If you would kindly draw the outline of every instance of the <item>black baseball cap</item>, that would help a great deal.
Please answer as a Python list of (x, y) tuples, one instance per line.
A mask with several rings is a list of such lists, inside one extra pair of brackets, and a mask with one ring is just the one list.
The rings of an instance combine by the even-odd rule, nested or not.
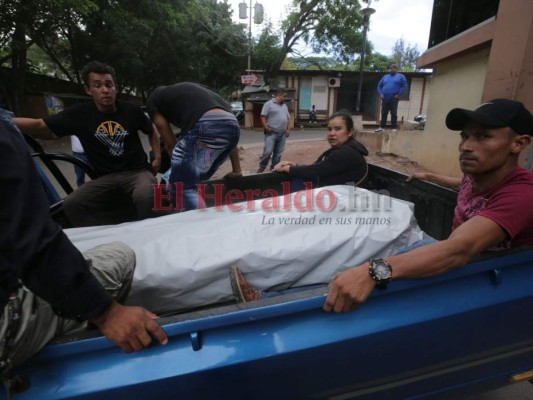
[(462, 131), (467, 124), (472, 121), (480, 123), (488, 127), (498, 128), (503, 127), (509, 127), (514, 130), (517, 134), (525, 134), (533, 136), (533, 116), (524, 106), (521, 102), (507, 99), (494, 99), (480, 105), (474, 111), (458, 108), (452, 109), (448, 114), (446, 118), (446, 126), (451, 130)]

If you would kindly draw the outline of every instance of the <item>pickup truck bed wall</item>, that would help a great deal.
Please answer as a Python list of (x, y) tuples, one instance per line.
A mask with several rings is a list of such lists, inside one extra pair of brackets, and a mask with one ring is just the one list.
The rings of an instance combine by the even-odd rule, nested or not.
[(408, 399), (461, 399), (460, 395), (471, 394), (507, 384), (512, 375), (533, 369), (533, 319), (529, 318), (532, 307), (533, 252), (529, 251), (481, 260), (455, 272), (425, 280), (394, 282), (387, 291), (375, 291), (367, 303), (355, 312), (338, 315), (321, 312), (324, 299), (322, 290), (239, 305), (231, 305), (165, 318), (162, 322), (170, 340), (166, 347), (158, 346), (133, 355), (126, 355), (102, 338), (97, 337), (49, 346), (22, 370), (32, 383), (30, 389), (14, 399), (58, 398), (109, 399), (155, 398), (162, 399)]

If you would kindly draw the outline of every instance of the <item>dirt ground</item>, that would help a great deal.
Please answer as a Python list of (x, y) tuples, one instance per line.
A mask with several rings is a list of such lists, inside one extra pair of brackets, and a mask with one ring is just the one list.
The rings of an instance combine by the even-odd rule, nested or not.
[[(303, 141), (287, 142), (284, 152), (282, 156), (282, 160), (292, 161), (299, 164), (310, 164), (314, 162), (320, 154), (329, 148), (329, 144), (324, 140), (314, 140), (310, 141)], [(376, 164), (408, 175), (414, 172), (423, 172), (428, 171), (409, 159), (392, 154), (387, 154), (375, 152), (368, 155), (367, 161), (372, 164)], [(241, 167), (244, 175), (255, 174), (258, 168), (259, 160), (264, 145), (250, 145), (245, 147), (239, 146)], [(226, 161), (213, 176), (213, 180), (221, 178), (226, 174), (231, 171), (231, 165), (229, 161)]]

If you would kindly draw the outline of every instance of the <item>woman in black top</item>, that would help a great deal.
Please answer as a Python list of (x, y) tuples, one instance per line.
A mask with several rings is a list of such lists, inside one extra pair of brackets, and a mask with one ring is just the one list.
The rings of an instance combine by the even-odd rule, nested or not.
[(329, 118), (326, 138), (330, 144), (331, 148), (321, 154), (315, 163), (310, 165), (298, 165), (289, 161), (283, 161), (274, 167), (274, 171), (288, 173), (291, 177), (306, 182), (312, 182), (313, 187), (319, 187), (333, 185), (356, 184), (354, 186), (365, 187), (368, 167), (365, 157), (369, 154), (365, 146), (352, 137), (355, 132), (352, 117), (346, 112), (341, 111), (335, 113)]

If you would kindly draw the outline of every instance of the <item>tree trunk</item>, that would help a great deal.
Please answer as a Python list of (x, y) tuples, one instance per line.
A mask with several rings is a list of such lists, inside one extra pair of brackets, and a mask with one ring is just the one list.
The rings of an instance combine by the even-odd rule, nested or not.
[(23, 102), (25, 89), (26, 75), (27, 52), (26, 43), (26, 26), (23, 22), (18, 22), (15, 27), (11, 45), (12, 79), (11, 102), (15, 115), (20, 115), (23, 110)]

